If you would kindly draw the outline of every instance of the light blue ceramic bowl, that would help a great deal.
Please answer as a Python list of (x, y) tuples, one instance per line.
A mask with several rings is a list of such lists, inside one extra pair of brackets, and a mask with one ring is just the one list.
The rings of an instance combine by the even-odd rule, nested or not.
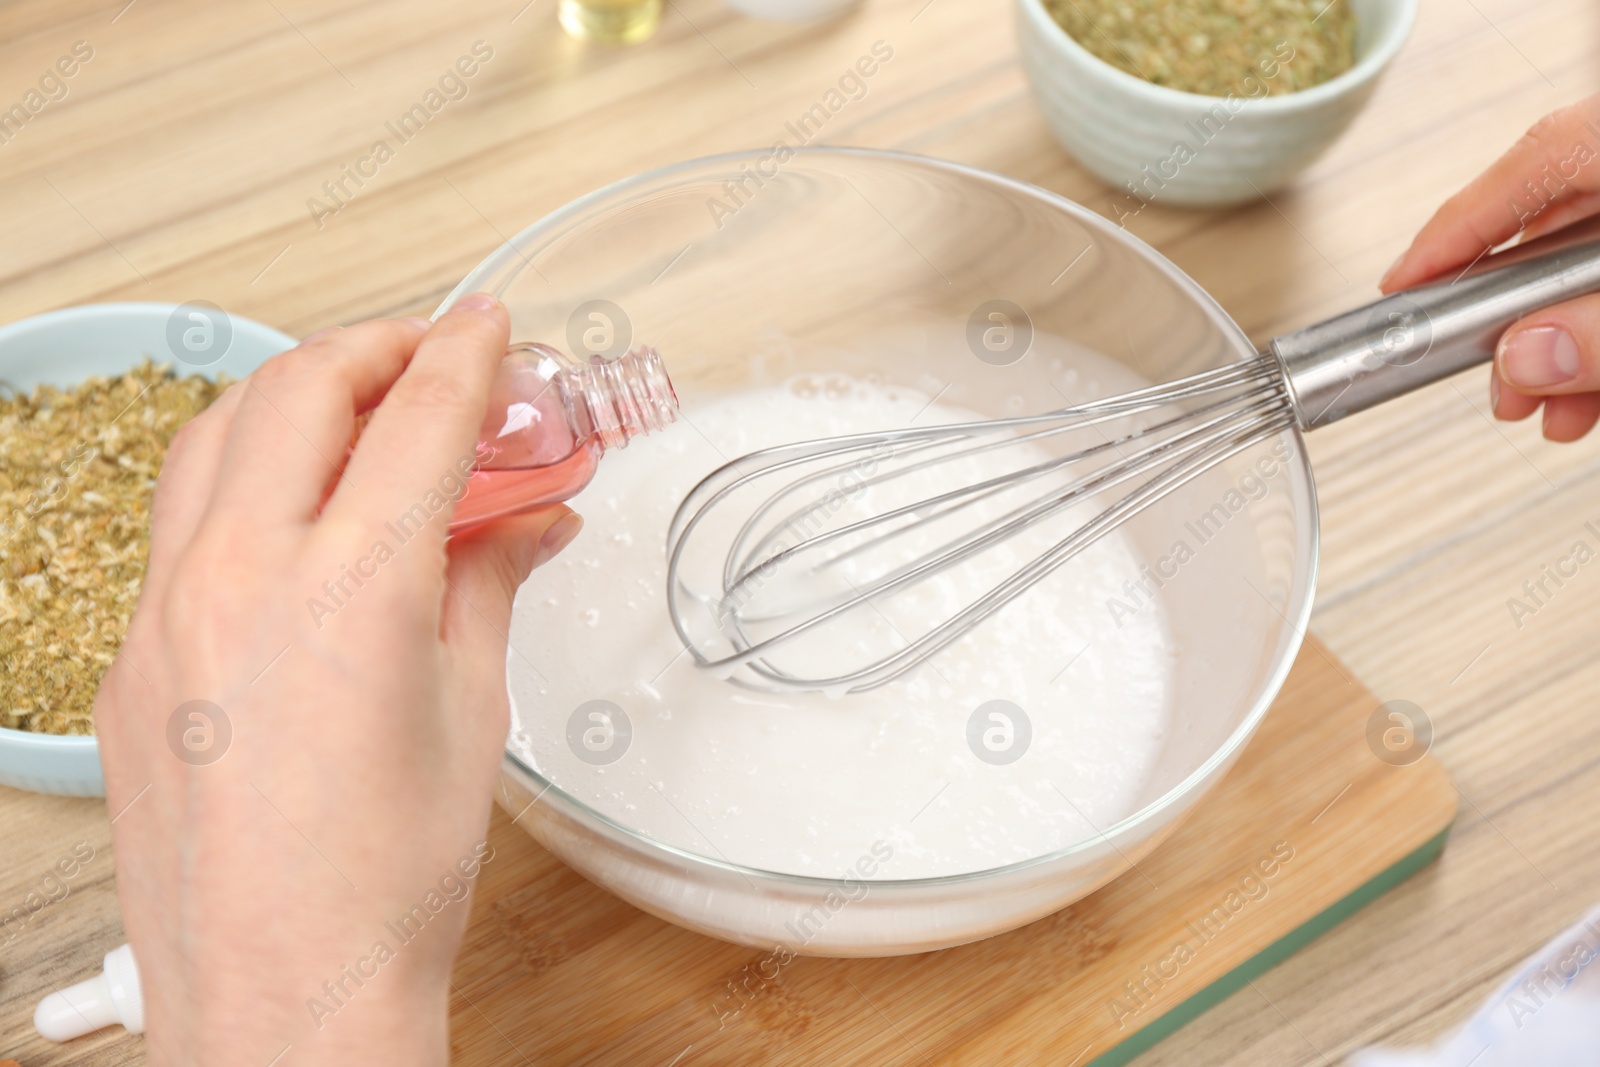
[[(27, 392), (39, 384), (74, 385), (93, 375), (118, 375), (147, 358), (176, 365), (181, 373), (247, 375), (270, 356), (297, 344), (294, 338), (261, 324), (204, 304), (110, 303), (67, 308), (23, 319), (0, 328), (0, 385)], [(99, 796), (105, 793), (96, 738), (42, 735), (0, 727), (0, 784), (53, 794)]]
[(1402, 47), (1416, 16), (1417, 0), (1349, 0), (1356, 22), (1356, 64), (1323, 84), (1283, 95), (1265, 95), (1265, 82), (1294, 61), (1282, 49), (1259, 58), (1257, 72), (1243, 77), (1231, 97), (1202, 96), (1155, 85), (1104, 62), (1079, 44), (1051, 17), (1042, 0), (1016, 0), (1020, 58), (1055, 138), (1083, 164), (1113, 187), (1103, 211), (1120, 222), (1149, 202), (1190, 205), (1222, 205), (1252, 201), (1287, 184), (1332, 144), (1366, 104), (1380, 76)]

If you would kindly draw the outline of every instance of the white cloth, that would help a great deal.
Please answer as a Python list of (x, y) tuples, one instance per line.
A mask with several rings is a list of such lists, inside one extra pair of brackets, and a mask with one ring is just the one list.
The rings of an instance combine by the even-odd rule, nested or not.
[(1456, 1035), (1430, 1048), (1399, 1050), (1366, 1050), (1350, 1057), (1348, 1067), (1593, 1067), (1600, 1064), (1600, 907), (1547, 944), (1499, 988)]

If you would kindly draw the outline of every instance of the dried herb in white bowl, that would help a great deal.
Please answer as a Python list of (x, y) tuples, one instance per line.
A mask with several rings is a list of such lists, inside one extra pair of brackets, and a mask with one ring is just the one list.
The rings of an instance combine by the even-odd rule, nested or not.
[(1323, 83), (1351, 68), (1355, 61), (1355, 19), (1346, 0), (1042, 0), (1053, 18), (1084, 48), (1107, 63), (1154, 84), (1186, 92), (1212, 96), (1257, 95), (1243, 87), (1263, 82), (1269, 95), (1287, 94)]
[(142, 586), (147, 555), (150, 502), (166, 448), (181, 425), (208, 406), (226, 384), (198, 377), (176, 378), (169, 369), (148, 362), (117, 378), (91, 378), (72, 390), (41, 386), (30, 395), (0, 396), (0, 726), (53, 734), (92, 734), (92, 700), (120, 645)]

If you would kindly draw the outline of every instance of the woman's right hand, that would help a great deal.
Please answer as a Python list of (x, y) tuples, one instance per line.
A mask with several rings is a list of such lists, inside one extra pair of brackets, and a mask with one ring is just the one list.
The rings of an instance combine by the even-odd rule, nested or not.
[[(1469, 266), (1491, 249), (1516, 236), (1525, 241), (1600, 214), (1600, 94), (1555, 112), (1538, 122), (1494, 165), (1442, 205), (1379, 284), (1387, 294)], [(1576, 441), (1600, 422), (1600, 296), (1594, 294), (1526, 315), (1500, 338), (1490, 385), (1491, 405), (1497, 419), (1522, 420), (1543, 406), (1543, 434), (1552, 441)]]

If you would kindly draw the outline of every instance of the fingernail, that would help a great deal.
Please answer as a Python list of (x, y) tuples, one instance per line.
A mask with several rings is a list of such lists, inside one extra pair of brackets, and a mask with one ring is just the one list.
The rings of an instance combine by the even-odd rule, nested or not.
[(1497, 416), (1499, 407), (1500, 397), (1500, 378), (1498, 372), (1492, 370), (1489, 385), (1489, 394), (1491, 405), (1491, 412)]
[(541, 538), (534, 554), (534, 567), (538, 567), (546, 563), (570, 543), (582, 529), (583, 523), (582, 517), (576, 513), (570, 513), (559, 520), (547, 529)]
[(1579, 349), (1573, 336), (1564, 329), (1556, 326), (1543, 326), (1518, 330), (1502, 342), (1498, 367), (1509, 384), (1519, 389), (1533, 389), (1546, 388), (1574, 381), (1581, 370)]
[(407, 317), (402, 320), (416, 328), (425, 331), (431, 327), (431, 320), (419, 317)]
[(340, 331), (344, 328), (336, 325), (324, 328), (316, 331), (302, 339), (301, 344), (307, 344)]
[(479, 311), (491, 309), (499, 305), (499, 301), (491, 294), (481, 292), (471, 294), (461, 299), (453, 306), (452, 310), (464, 310)]

